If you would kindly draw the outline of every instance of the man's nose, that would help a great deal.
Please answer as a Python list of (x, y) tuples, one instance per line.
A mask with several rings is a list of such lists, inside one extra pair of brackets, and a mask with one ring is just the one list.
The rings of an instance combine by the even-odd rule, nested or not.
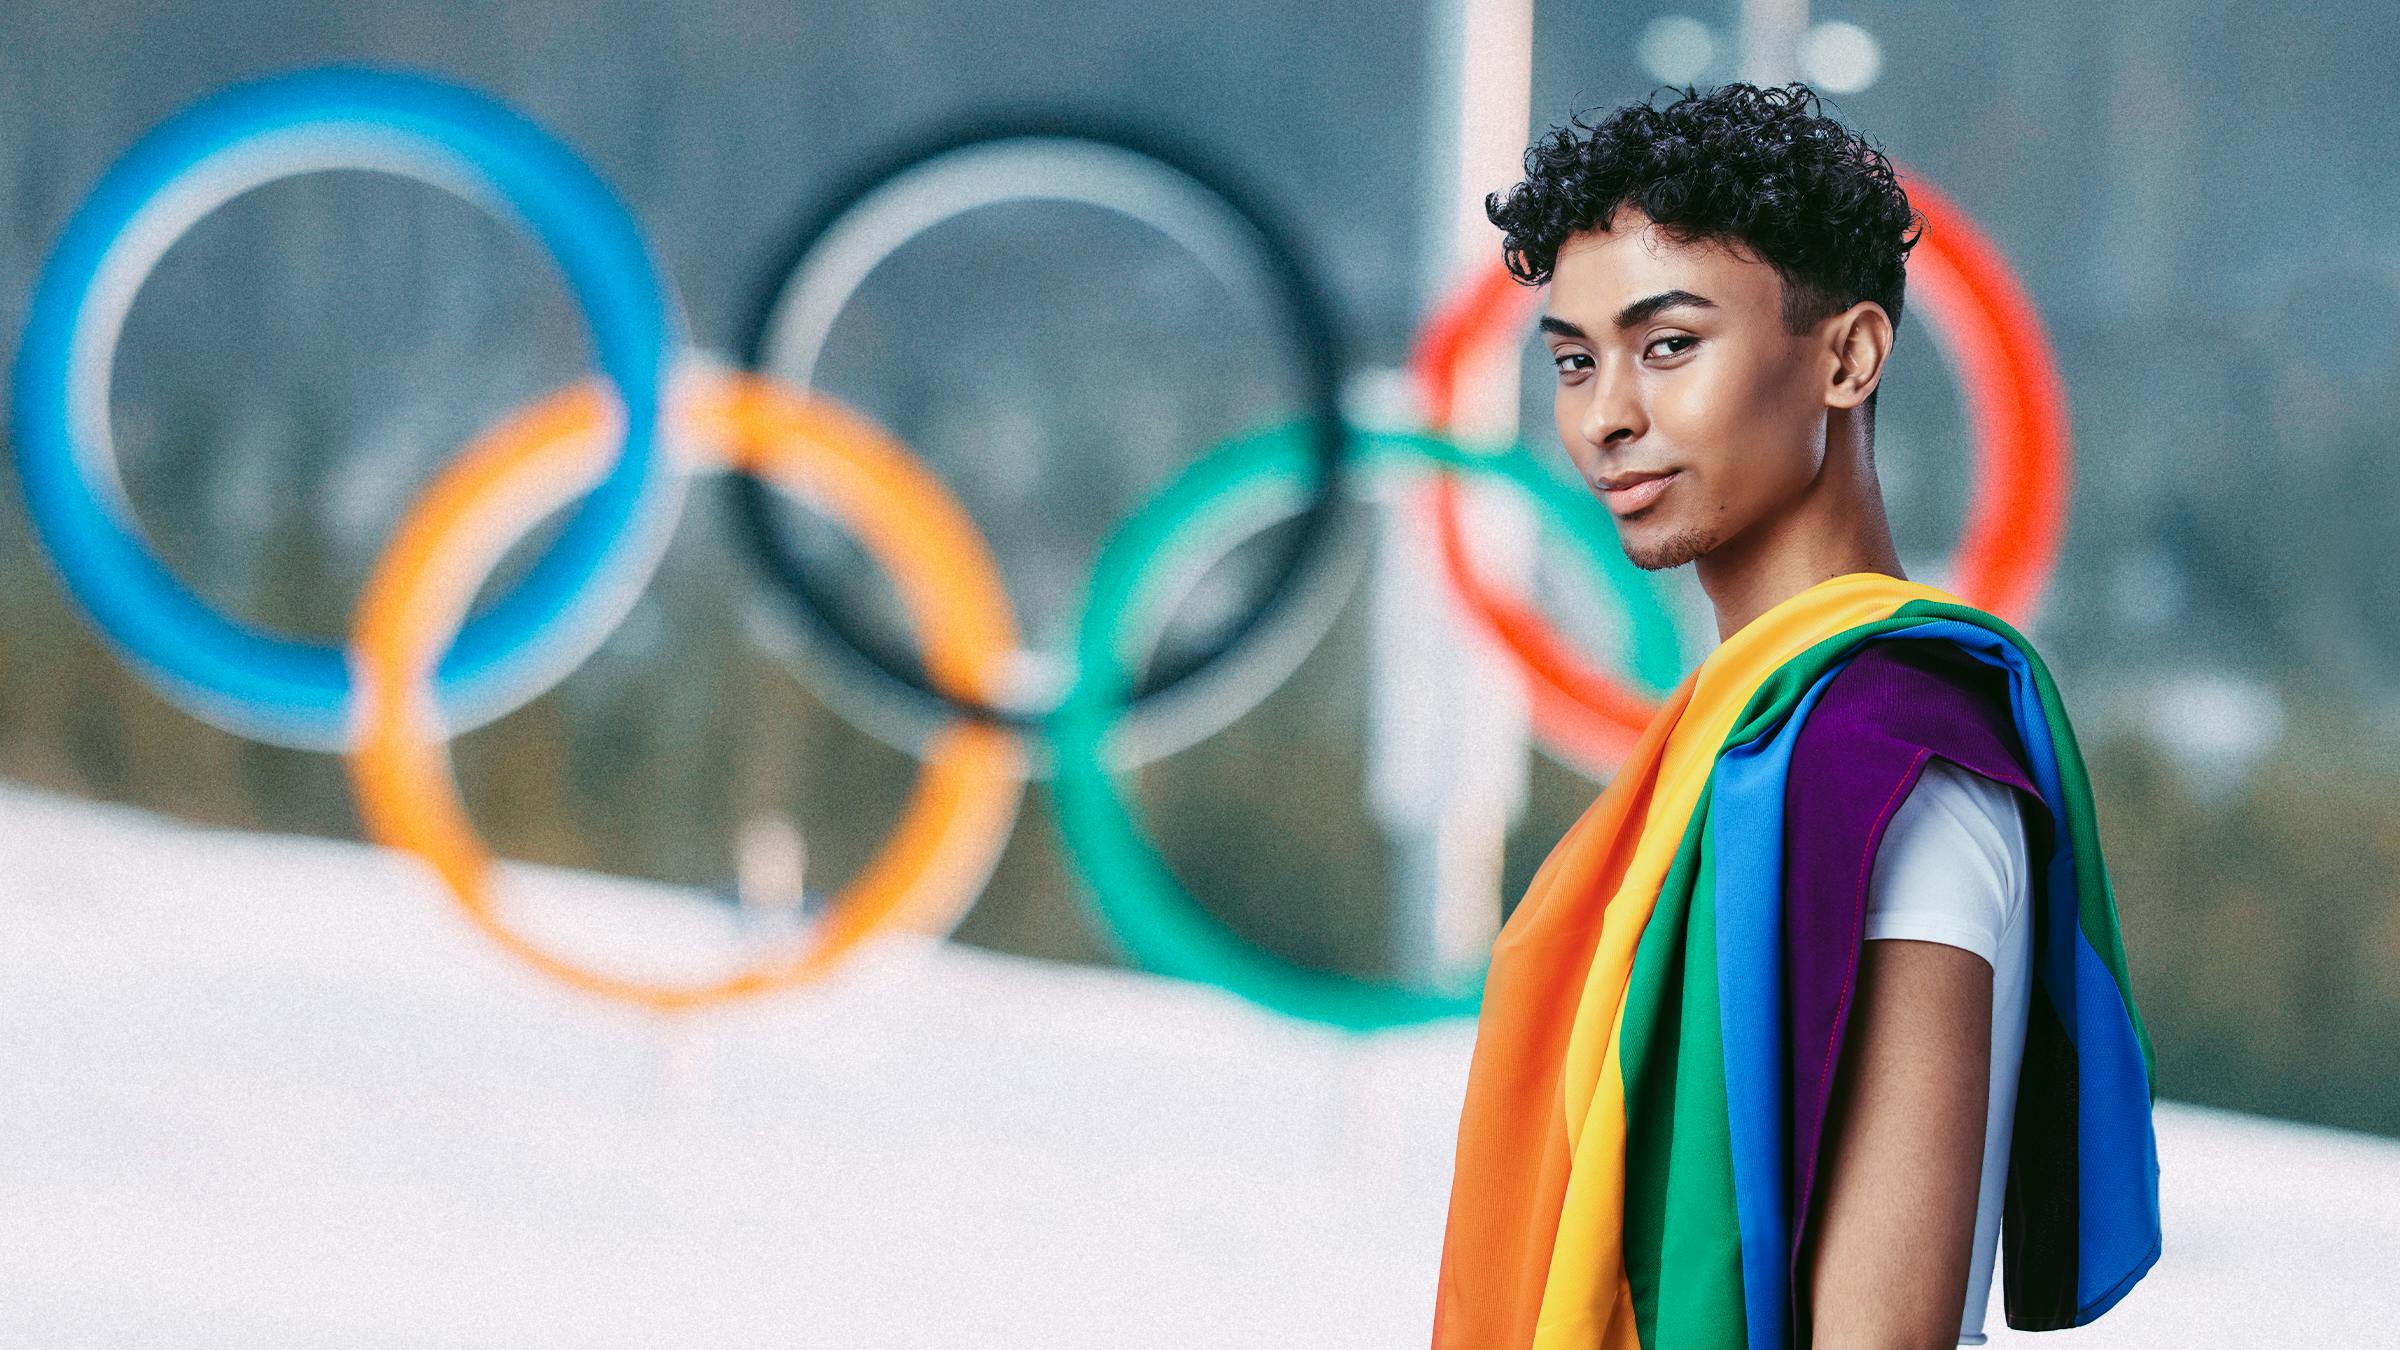
[(1638, 439), (1648, 428), (1634, 373), (1608, 364), (1594, 370), (1594, 386), (1578, 430), (1586, 443), (1598, 448), (1614, 448)]

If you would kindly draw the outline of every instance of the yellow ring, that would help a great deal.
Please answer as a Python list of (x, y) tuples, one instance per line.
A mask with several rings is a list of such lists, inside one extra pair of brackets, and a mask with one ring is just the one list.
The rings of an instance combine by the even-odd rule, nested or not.
[[(376, 841), (417, 854), (436, 870), (469, 922), (504, 950), (548, 977), (606, 999), (673, 1013), (755, 996), (818, 979), (869, 937), (892, 929), (946, 934), (983, 887), (1012, 829), (1025, 782), (1021, 745), (1008, 731), (961, 722), (928, 742), (914, 790), (891, 836), (797, 947), (723, 977), (677, 983), (607, 974), (550, 951), (513, 928), (493, 900), (494, 860), (466, 814), (433, 691), (433, 675), (483, 581), (514, 542), (590, 488), (610, 466), (617, 411), (598, 385), (585, 383), (545, 399), (488, 431), (422, 495), (376, 565), (362, 597), (350, 644), (359, 725), (347, 763), (365, 824)], [(1011, 607), (990, 551), (960, 505), (894, 438), (858, 414), (755, 376), (687, 366), (678, 372), (670, 411), (681, 472), (749, 471), (841, 522), (890, 571), (934, 679), (958, 689), (990, 694), (1018, 642)]]

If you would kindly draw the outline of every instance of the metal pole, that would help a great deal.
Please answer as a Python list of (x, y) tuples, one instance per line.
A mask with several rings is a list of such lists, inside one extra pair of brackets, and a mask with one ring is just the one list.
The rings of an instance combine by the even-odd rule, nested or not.
[[(1374, 668), (1371, 687), (1370, 796), (1394, 850), (1399, 911), (1397, 964), (1405, 978), (1438, 985), (1479, 967), (1498, 928), (1502, 857), (1507, 831), (1524, 807), (1531, 722), (1522, 678), (1456, 604), (1414, 492), (1396, 499), (1382, 517), (1373, 602)], [(1531, 125), (1532, 0), (1440, 0), (1434, 79), (1428, 305), (1496, 263), (1498, 239), (1483, 212), (1483, 197), (1517, 181)], [(1499, 491), (1469, 485), (1465, 520), (1480, 568), (1499, 583), (1523, 585), (1532, 573), (1535, 521), (1522, 503)], [(1508, 343), (1464, 379), (1452, 431), (1467, 441), (1507, 444), (1517, 435), (1520, 351)]]
[(1798, 48), (1809, 26), (1809, 0), (1740, 0), (1740, 54), (1739, 69), (1743, 80), (1761, 86), (1785, 84), (1798, 78)]

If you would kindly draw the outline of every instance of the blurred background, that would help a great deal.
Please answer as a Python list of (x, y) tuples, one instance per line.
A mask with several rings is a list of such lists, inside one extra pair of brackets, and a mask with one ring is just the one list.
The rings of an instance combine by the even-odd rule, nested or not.
[[(1492, 20), (1438, 1), (767, 4), (754, 0), (333, 6), (252, 1), (36, 3), (0, 10), (0, 356), (11, 356), (46, 252), (98, 176), (146, 129), (223, 84), (335, 60), (417, 68), (495, 95), (562, 139), (626, 199), (703, 350), (737, 354), (789, 262), (794, 233), (869, 167), (1002, 108), (1048, 107), (1174, 138), (1240, 183), (1286, 232), (1331, 305), (1352, 415), (1402, 425), (1413, 415), (1401, 371), (1421, 323), (1497, 244), (1464, 232), (1461, 203), (1514, 181), (1473, 138), (1497, 118), (1515, 144), (1577, 111), (1745, 75), (1760, 48), (1970, 214), (2012, 263), (2055, 347), (2071, 408), (2074, 491), (2060, 564), (2028, 628), (2059, 678), (2085, 749), (2163, 1098), (2400, 1137), (2400, 579), (2400, 465), (2386, 434), (2400, 417), (2400, 107), (2375, 97), (2400, 42), (2390, 5), (1783, 3), (1531, 4), (1528, 89), (1478, 89)], [(169, 251), (133, 306), (114, 374), (112, 415), (125, 485), (161, 558), (205, 598), (272, 631), (336, 643), (392, 525), (462, 443), (591, 366), (580, 314), (539, 246), (469, 203), (390, 176), (335, 171), (266, 185), (209, 215)], [(867, 278), (828, 335), (816, 383), (895, 430), (985, 530), (1032, 646), (1063, 651), (1092, 557), (1118, 521), (1224, 436), (1304, 409), (1301, 363), (1271, 291), (1227, 285), (1141, 225), (1090, 208), (1034, 203), (971, 213), (915, 240)], [(650, 588), (596, 655), (541, 699), (459, 741), (459, 774), (476, 823), (503, 857), (666, 884), (689, 906), (727, 906), (770, 839), (803, 853), (810, 891), (840, 886), (884, 840), (916, 763), (845, 706), (742, 550), (723, 483), (700, 484)], [(1240, 934), (1302, 964), (1384, 978), (1442, 976), (1424, 933), (1460, 885), (1426, 849), (1377, 738), (1393, 734), (1376, 597), (1407, 569), (1384, 556), (1348, 569), (1319, 641), (1227, 728), (1129, 777), (1174, 874)], [(69, 605), (11, 493), (0, 535), (0, 776), (27, 788), (232, 830), (355, 840), (363, 833), (338, 757), (269, 747), (207, 726), (156, 695)], [(1968, 505), (1965, 414), (1949, 371), (1913, 309), (1880, 407), (1878, 454), (1908, 568), (1938, 584)], [(1475, 773), (1500, 784), (1488, 867), (1466, 869), (1495, 919), (1598, 786), (1526, 740), (1489, 672), (1460, 681)], [(1113, 965), (1038, 783), (958, 942), (1053, 963)], [(1536, 592), (1600, 653), (1617, 623), (1549, 544), (1528, 560)], [(866, 624), (899, 633), (890, 592), (821, 528), (814, 554)], [(1523, 437), (1563, 476), (1536, 347), (1521, 377)], [(1239, 553), (1187, 606), (1195, 629), (1257, 588)], [(1661, 592), (1695, 662), (1712, 633), (1698, 590), (1679, 574)], [(1345, 550), (1392, 550), (1390, 505), (1356, 504)]]

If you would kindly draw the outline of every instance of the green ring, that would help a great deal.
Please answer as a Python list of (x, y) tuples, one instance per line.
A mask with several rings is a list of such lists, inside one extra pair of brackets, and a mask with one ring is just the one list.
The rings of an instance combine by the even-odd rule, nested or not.
[[(1306, 488), (1315, 465), (1297, 428), (1279, 427), (1238, 437), (1215, 448), (1142, 506), (1103, 546), (1094, 566), (1077, 632), (1078, 682), (1047, 725), (1057, 765), (1053, 782), (1062, 833), (1105, 926), (1135, 963), (1155, 971), (1220, 987), (1288, 1015), (1355, 1029), (1371, 1029), (1472, 1014), (1480, 1004), (1482, 973), (1463, 991), (1436, 991), (1365, 980), (1300, 966), (1253, 946), (1229, 930), (1185, 891), (1147, 840), (1109, 764), (1106, 741), (1135, 682), (1142, 646), (1158, 626), (1148, 621), (1171, 563), (1209, 543), (1208, 528), (1247, 515), (1251, 497)], [(1624, 559), (1612, 526), (1587, 495), (1549, 475), (1522, 446), (1494, 455), (1423, 435), (1359, 431), (1352, 442), (1365, 467), (1412, 462), (1492, 476), (1524, 491), (1632, 618), (1635, 679), (1658, 693), (1672, 686), (1685, 668), (1680, 637), (1651, 580)]]

